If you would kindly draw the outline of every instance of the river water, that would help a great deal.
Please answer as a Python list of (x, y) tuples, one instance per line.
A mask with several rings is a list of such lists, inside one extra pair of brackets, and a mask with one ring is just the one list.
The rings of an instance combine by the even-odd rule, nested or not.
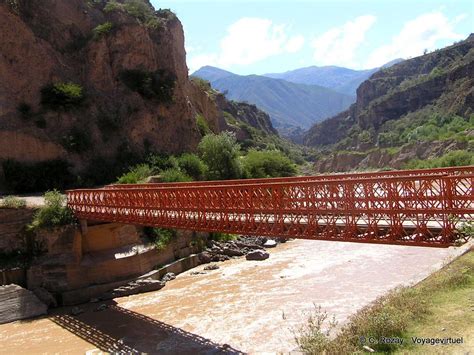
[(15, 354), (44, 353), (99, 353), (107, 350), (111, 351), (159, 353), (206, 353), (239, 352), (261, 353), (288, 352), (296, 348), (294, 337), (295, 331), (305, 320), (315, 305), (319, 305), (342, 324), (353, 313), (390, 289), (400, 285), (408, 285), (420, 280), (462, 251), (459, 247), (446, 249), (297, 240), (280, 245), (270, 251), (271, 257), (264, 261), (247, 261), (243, 258), (235, 259), (219, 264), (219, 269), (195, 275), (191, 273), (204, 270), (202, 266), (181, 274), (159, 291), (116, 299), (104, 311), (94, 311), (101, 303), (81, 306), (86, 312), (77, 316), (69, 315), (70, 308), (57, 309), (45, 318), (0, 325), (1, 353)]

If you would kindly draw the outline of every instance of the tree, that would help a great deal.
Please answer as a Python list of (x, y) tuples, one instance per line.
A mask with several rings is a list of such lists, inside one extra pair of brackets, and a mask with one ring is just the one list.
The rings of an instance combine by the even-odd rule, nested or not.
[(236, 140), (235, 135), (229, 132), (223, 132), (219, 134), (209, 134), (204, 137), (199, 144), (198, 149), (201, 158), (208, 167), (207, 178), (210, 180), (220, 180), (240, 178), (242, 174), (242, 168), (238, 159), (239, 155), (240, 147)]

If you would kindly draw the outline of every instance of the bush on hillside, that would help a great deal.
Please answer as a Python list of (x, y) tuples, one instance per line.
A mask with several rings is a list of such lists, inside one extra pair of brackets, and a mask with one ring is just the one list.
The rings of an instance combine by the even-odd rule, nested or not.
[(128, 172), (118, 178), (117, 183), (120, 184), (131, 184), (142, 183), (148, 177), (153, 175), (153, 169), (147, 164), (140, 164), (130, 168)]
[(64, 110), (79, 106), (84, 100), (84, 91), (82, 87), (78, 84), (70, 82), (58, 82), (60, 83), (49, 84), (45, 86), (41, 89), (41, 104), (44, 106), (53, 110), (66, 109)]
[(36, 230), (46, 228), (50, 228), (75, 223), (75, 218), (71, 210), (66, 205), (66, 197), (56, 190), (45, 192), (44, 197), (45, 205), (36, 212), (31, 223), (28, 227), (29, 230)]
[(445, 154), (440, 157), (431, 159), (423, 160), (418, 159), (412, 160), (407, 163), (405, 167), (407, 169), (417, 169), (446, 167), (457, 166), (463, 166), (474, 165), (474, 153), (469, 151), (461, 150), (455, 150), (457, 151), (452, 151)]
[(239, 161), (239, 155), (240, 147), (236, 140), (235, 135), (229, 132), (224, 132), (219, 134), (208, 134), (202, 139), (198, 146), (198, 150), (201, 158), (208, 167), (207, 178), (211, 180), (220, 180), (241, 178), (242, 174), (242, 168)]
[(165, 170), (160, 173), (160, 177), (162, 182), (187, 182), (192, 181), (192, 178), (178, 168), (171, 168), (166, 170)]
[(271, 151), (267, 150), (263, 151), (250, 150), (243, 160), (244, 169), (250, 178), (261, 178), (280, 177), (293, 176), (296, 172), (296, 168), (289, 158), (279, 151), (275, 150)]
[(175, 230), (171, 229), (161, 228), (145, 227), (144, 232), (147, 237), (151, 243), (153, 243), (158, 250), (162, 250), (166, 248), (166, 247), (172, 240), (176, 238), (177, 234)]
[(211, 129), (210, 129), (207, 121), (203, 115), (199, 114), (197, 114), (196, 117), (196, 123), (201, 136), (204, 136), (210, 133), (212, 133)]
[(93, 39), (96, 40), (97, 40), (111, 32), (114, 26), (112, 22), (106, 22), (102, 24), (95, 27), (92, 32), (93, 32)]
[(187, 153), (182, 155), (177, 159), (177, 163), (180, 169), (186, 174), (191, 177), (195, 180), (200, 180), (204, 179), (206, 172), (207, 168), (203, 161), (196, 155), (191, 153)]
[(167, 70), (161, 69), (154, 72), (151, 72), (139, 69), (127, 69), (121, 71), (120, 78), (125, 85), (131, 90), (137, 92), (144, 97), (148, 99), (154, 99), (162, 103), (168, 103), (172, 101), (173, 97), (174, 87), (176, 79), (175, 75), (171, 72)]

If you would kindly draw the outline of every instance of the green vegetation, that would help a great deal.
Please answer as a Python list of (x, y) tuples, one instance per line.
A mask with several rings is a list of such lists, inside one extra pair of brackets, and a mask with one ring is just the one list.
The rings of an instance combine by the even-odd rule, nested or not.
[(203, 161), (196, 155), (190, 153), (186, 153), (177, 158), (177, 164), (179, 169), (189, 176), (193, 178), (193, 180), (203, 180), (207, 172), (207, 168)]
[(240, 150), (240, 147), (234, 135), (227, 132), (217, 134), (211, 134), (204, 136), (198, 146), (198, 150), (201, 158), (208, 167), (207, 178), (209, 180), (222, 180), (240, 178), (242, 175), (242, 168), (238, 159)]
[(158, 250), (162, 250), (166, 248), (166, 247), (172, 240), (176, 238), (177, 234), (176, 230), (171, 229), (159, 228), (145, 227), (144, 230), (145, 235), (147, 236), (149, 240)]
[(25, 193), (43, 191), (50, 189), (62, 189), (69, 186), (75, 181), (75, 177), (71, 173), (69, 169), (69, 165), (66, 161), (57, 159), (35, 163), (24, 163), (13, 160), (7, 160), (2, 163), (6, 184), (7, 190), (17, 193)]
[(218, 232), (211, 232), (209, 235), (209, 240), (219, 241), (221, 242), (225, 242), (234, 240), (238, 238), (238, 235), (231, 234)]
[(61, 142), (62, 145), (67, 151), (77, 153), (81, 153), (90, 149), (92, 145), (92, 143), (89, 132), (83, 129), (77, 127), (73, 127), (67, 135), (63, 136)]
[(407, 169), (416, 169), (435, 168), (444, 167), (459, 166), (463, 166), (474, 165), (474, 153), (469, 151), (461, 150), (455, 150), (447, 153), (437, 158), (430, 159), (426, 160), (415, 159), (408, 162), (405, 167)]
[[(377, 351), (390, 352), (398, 351), (404, 353), (415, 351), (424, 352), (426, 348), (419, 348), (410, 341), (411, 336), (426, 337), (446, 337), (442, 330), (442, 326), (449, 323), (450, 336), (458, 335), (468, 339), (474, 334), (472, 329), (471, 298), (474, 285), (474, 253), (471, 252), (459, 258), (449, 265), (412, 288), (402, 288), (395, 290), (380, 298), (354, 315), (335, 338), (331, 338), (322, 331), (327, 317), (324, 313), (318, 312), (310, 317), (309, 322), (300, 328), (296, 339), (299, 346), (303, 352), (313, 354), (326, 353), (330, 354), (349, 353), (358, 353), (363, 351), (362, 346), (367, 345)], [(362, 336), (367, 340), (370, 336), (378, 340), (381, 336), (405, 338), (403, 346), (388, 344), (362, 344), (360, 340)], [(459, 346), (454, 345), (452, 351), (463, 352)], [(443, 351), (447, 351), (448, 347), (443, 345)], [(329, 329), (334, 328), (329, 325)]]
[(45, 205), (38, 210), (28, 228), (29, 230), (34, 231), (39, 229), (50, 228), (72, 224), (75, 222), (75, 218), (71, 210), (66, 206), (66, 197), (56, 190), (45, 192), (44, 197)]
[(105, 5), (104, 10), (106, 12), (119, 11), (123, 11), (132, 16), (142, 23), (148, 27), (156, 29), (160, 28), (162, 24), (159, 18), (167, 18), (168, 15), (163, 12), (159, 13), (156, 16), (153, 7), (149, 5), (146, 1), (142, 0), (126, 0), (122, 3), (112, 0)]
[(0, 202), (0, 208), (12, 208), (17, 209), (26, 207), (26, 200), (13, 196), (10, 195), (3, 198)]
[(207, 121), (203, 115), (199, 114), (197, 114), (196, 117), (196, 123), (201, 136), (204, 136), (210, 133), (211, 133), (211, 129), (210, 129)]
[(111, 32), (114, 27), (113, 23), (111, 22), (106, 22), (100, 25), (99, 25), (93, 29), (93, 39), (96, 40), (97, 40), (101, 38)]
[(117, 182), (119, 184), (130, 184), (143, 183), (148, 177), (153, 175), (153, 169), (147, 164), (141, 164), (133, 167), (129, 169), (129, 171), (120, 177)]
[(170, 168), (161, 172), (160, 176), (162, 182), (188, 182), (193, 180), (190, 176), (185, 173), (178, 168)]
[(42, 105), (50, 109), (55, 110), (63, 109), (66, 110), (79, 106), (84, 100), (84, 94), (82, 86), (71, 82), (66, 83), (60, 82), (61, 83), (49, 84), (41, 89), (41, 101)]
[(122, 70), (120, 74), (120, 78), (125, 85), (131, 90), (137, 92), (144, 97), (148, 99), (154, 99), (162, 103), (168, 103), (172, 101), (176, 78), (172, 72), (163, 69), (152, 72), (139, 69), (129, 69), (125, 70)]
[(243, 159), (243, 163), (244, 171), (252, 178), (282, 177), (295, 175), (296, 169), (294, 165), (289, 158), (279, 151), (275, 150), (271, 151), (262, 151), (250, 150), (247, 155)]

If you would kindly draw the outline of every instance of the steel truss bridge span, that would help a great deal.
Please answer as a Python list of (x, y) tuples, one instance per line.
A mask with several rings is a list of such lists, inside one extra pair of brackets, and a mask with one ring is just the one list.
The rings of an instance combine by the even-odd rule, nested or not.
[(67, 190), (68, 205), (79, 219), (214, 232), (289, 238), (411, 245), (418, 246), (447, 247), (467, 240), (467, 236), (462, 233), (462, 225), (474, 220), (474, 166), (423, 170), (343, 174), (267, 179), (263, 179), (124, 185), (111, 185), (98, 189)]

